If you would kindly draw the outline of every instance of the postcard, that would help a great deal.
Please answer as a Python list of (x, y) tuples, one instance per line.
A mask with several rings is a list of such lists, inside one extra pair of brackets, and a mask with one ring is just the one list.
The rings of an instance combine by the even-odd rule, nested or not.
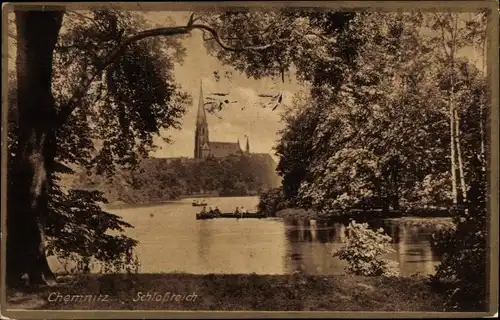
[(495, 316), (498, 304), (498, 91), (499, 9), (494, 1), (270, 2), (50, 3), (11, 3), (3, 5), (2, 192), (2, 316), (12, 319), (118, 318), (375, 317), (446, 317)]

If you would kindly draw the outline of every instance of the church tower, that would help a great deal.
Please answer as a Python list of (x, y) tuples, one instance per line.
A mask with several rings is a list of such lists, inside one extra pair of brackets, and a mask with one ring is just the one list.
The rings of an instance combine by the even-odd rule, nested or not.
[(208, 125), (205, 112), (203, 94), (202, 87), (202, 83), (200, 80), (200, 91), (198, 108), (196, 121), (195, 138), (194, 158), (199, 159), (206, 158), (210, 152), (209, 142), (209, 138)]

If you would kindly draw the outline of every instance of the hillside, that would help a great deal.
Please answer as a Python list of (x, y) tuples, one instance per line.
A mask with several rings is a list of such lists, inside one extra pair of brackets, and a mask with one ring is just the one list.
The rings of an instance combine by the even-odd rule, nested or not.
[(240, 196), (258, 193), (263, 190), (279, 186), (281, 181), (275, 170), (277, 165), (269, 154), (251, 154), (215, 159), (198, 160), (183, 158), (149, 158), (143, 159), (136, 170), (128, 171), (118, 169), (114, 175), (110, 177), (99, 175), (94, 172), (90, 174), (80, 173), (73, 181), (73, 187), (85, 189), (92, 189), (102, 191), (111, 203), (126, 203), (133, 204), (166, 201), (176, 199), (182, 196), (189, 196), (203, 194), (210, 194), (224, 196)]

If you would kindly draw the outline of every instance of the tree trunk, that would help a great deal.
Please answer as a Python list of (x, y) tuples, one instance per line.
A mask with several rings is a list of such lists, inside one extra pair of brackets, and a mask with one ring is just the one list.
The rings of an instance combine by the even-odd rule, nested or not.
[(396, 211), (396, 212), (400, 210), (400, 204), (399, 206), (400, 200), (400, 194), (399, 167), (400, 163), (399, 159), (393, 158), (390, 162), (390, 176), (391, 186), (390, 203), (392, 207), (392, 210)]
[(16, 15), (17, 39), (17, 99), (19, 116), (18, 123), (18, 146), (15, 154), (8, 200), (7, 227), (7, 277), (9, 285), (14, 286), (18, 285), (23, 275), (28, 275), (30, 284), (49, 284), (55, 281), (54, 275), (51, 271), (45, 255), (45, 221), (48, 210), (50, 179), (56, 150), (55, 137), (55, 120), (56, 111), (51, 90), (52, 66), (52, 56), (62, 22), (63, 11), (18, 11)]
[(455, 104), (455, 83), (454, 78), (455, 74), (455, 60), (456, 42), (455, 35), (453, 31), (456, 31), (456, 25), (451, 34), (451, 43), (449, 56), (450, 78), (449, 102), (450, 122), (450, 134), (451, 156), (452, 178), (452, 188), (453, 204), (456, 205), (458, 204), (458, 200), (457, 181), (456, 172), (457, 168), (456, 163), (456, 133), (458, 132), (458, 128), (455, 130), (456, 123), (455, 118), (456, 105)]
[(450, 55), (451, 69), (451, 90), (450, 101), (452, 105), (453, 116), (455, 123), (455, 137), (452, 143), (456, 144), (457, 157), (458, 163), (459, 177), (461, 189), (461, 203), (465, 202), (467, 197), (466, 195), (467, 191), (466, 189), (462, 158), (460, 143), (460, 122), (458, 113), (458, 109), (456, 104), (455, 93), (455, 60), (457, 48), (458, 26), (458, 19), (456, 15), (453, 16), (454, 27), (451, 33), (451, 42), (452, 42)]
[(455, 144), (454, 115), (453, 104), (450, 97), (449, 105), (450, 127), (450, 150), (451, 166), (452, 192), (452, 196), (453, 204), (457, 206), (458, 200), (458, 196), (456, 180), (456, 165)]
[[(486, 163), (485, 145), (484, 114), (484, 104), (480, 102), (479, 106), (480, 110), (480, 148), (481, 166), (483, 171), (486, 171), (485, 163)], [(485, 31), (482, 46), (482, 70), (484, 79), (487, 79), (486, 64), (486, 57), (487, 51), (486, 53), (487, 44), (486, 46), (487, 32), (485, 27)]]
[(458, 161), (459, 177), (461, 186), (462, 196), (462, 203), (465, 203), (467, 200), (467, 187), (465, 181), (464, 169), (463, 165), (461, 149), (460, 136), (460, 119), (459, 117), (457, 108), (456, 107), (454, 112), (455, 112), (454, 116), (455, 120), (455, 139), (457, 154)]

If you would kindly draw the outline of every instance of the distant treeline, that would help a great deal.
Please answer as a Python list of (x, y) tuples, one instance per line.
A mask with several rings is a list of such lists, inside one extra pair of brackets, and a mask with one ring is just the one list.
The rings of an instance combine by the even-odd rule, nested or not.
[(94, 172), (82, 173), (76, 183), (79, 188), (92, 189), (102, 191), (110, 203), (122, 202), (131, 204), (157, 202), (177, 199), (182, 196), (196, 195), (201, 193), (208, 194), (217, 194), (221, 196), (243, 196), (257, 193), (280, 185), (280, 179), (276, 172), (276, 163), (268, 154), (251, 154), (249, 155), (237, 155), (219, 159), (211, 158), (200, 160), (181, 158), (177, 159), (157, 158), (149, 158), (143, 159), (136, 169), (131, 171), (119, 170), (112, 176), (99, 175)]

